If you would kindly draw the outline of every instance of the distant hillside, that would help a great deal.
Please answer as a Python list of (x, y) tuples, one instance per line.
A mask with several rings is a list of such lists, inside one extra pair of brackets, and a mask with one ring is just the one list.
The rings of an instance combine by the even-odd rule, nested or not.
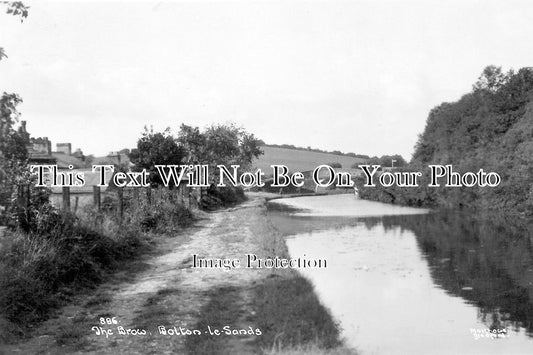
[(343, 169), (347, 170), (355, 163), (359, 164), (363, 163), (364, 159), (348, 156), (295, 149), (281, 148), (276, 147), (262, 146), (261, 148), (265, 153), (252, 163), (256, 168), (260, 168), (268, 175), (271, 171), (271, 165), (280, 164), (288, 166), (291, 171), (305, 171), (312, 170), (319, 165), (337, 162), (341, 164)]
[(282, 148), (290, 149), (295, 150), (300, 150), (316, 152), (336, 155), (353, 157), (355, 158), (370, 159), (370, 156), (362, 154), (357, 154), (352, 152), (348, 152), (344, 153), (338, 150), (329, 151), (316, 148), (309, 147), (305, 148), (305, 147), (296, 146), (289, 144), (262, 144), (267, 147)]
[[(429, 164), (453, 164), (454, 170), (461, 172), (484, 170), (497, 172), (502, 178), (501, 184), (494, 188), (483, 187), (467, 188), (426, 188), (364, 189), (365, 197), (373, 199), (393, 199), (396, 203), (440, 206), (452, 208), (464, 207), (485, 210), (491, 209), (510, 212), (533, 214), (533, 68), (524, 68), (516, 72), (502, 73), (500, 68), (489, 66), (484, 71), (472, 91), (454, 103), (443, 103), (432, 110), (429, 114), (426, 127), (417, 144), (410, 169), (422, 170)], [(428, 185), (426, 180), (420, 185)]]

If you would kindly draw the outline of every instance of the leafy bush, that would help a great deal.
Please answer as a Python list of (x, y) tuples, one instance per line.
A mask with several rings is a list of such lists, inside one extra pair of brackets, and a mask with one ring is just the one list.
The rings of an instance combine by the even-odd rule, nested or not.
[(241, 187), (225, 186), (227, 187), (212, 188), (207, 190), (207, 199), (210, 199), (210, 201), (216, 201), (215, 203), (219, 206), (230, 206), (245, 201), (246, 197), (244, 191)]
[(171, 232), (182, 227), (189, 225), (193, 218), (192, 214), (184, 205), (174, 202), (167, 197), (162, 200), (154, 201), (151, 205), (144, 201), (140, 201), (138, 205), (128, 210), (125, 216), (125, 223), (134, 226), (140, 231), (145, 232), (153, 232), (162, 233)]

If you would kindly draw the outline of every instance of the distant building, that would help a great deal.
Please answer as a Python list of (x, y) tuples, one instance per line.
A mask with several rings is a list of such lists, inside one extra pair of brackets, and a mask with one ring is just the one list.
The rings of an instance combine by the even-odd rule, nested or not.
[(81, 154), (76, 155), (72, 154), (72, 147), (71, 143), (56, 143), (56, 152), (52, 152), (52, 156), (56, 158), (57, 162), (58, 169), (69, 169), (71, 168), (76, 169), (80, 169), (85, 167), (85, 163), (83, 153), (78, 149), (76, 153), (79, 151)]
[(78, 148), (72, 155), (77, 158), (83, 161), (85, 161), (85, 157), (82, 151)]
[(26, 128), (26, 121), (22, 121), (19, 130), (20, 134), (25, 134), (29, 142), (27, 149), (29, 156), (29, 163), (35, 165), (57, 165), (59, 169), (85, 169), (89, 168), (93, 165), (122, 165), (130, 168), (132, 165), (129, 158), (129, 149), (125, 149), (118, 151), (109, 152), (108, 156), (99, 157), (85, 156), (81, 149), (77, 149), (73, 152), (71, 142), (56, 143), (56, 151), (52, 151), (52, 142), (46, 137), (30, 138)]
[(63, 153), (67, 155), (72, 155), (72, 147), (71, 143), (57, 143), (56, 145), (56, 149), (57, 153)]
[[(34, 165), (55, 164), (57, 162), (56, 158), (52, 156), (51, 147), (51, 143), (48, 137), (40, 137), (36, 138), (29, 138), (29, 144), (27, 147), (29, 158), (29, 163)], [(25, 129), (25, 123), (24, 125), (24, 131)]]
[(72, 143), (57, 143), (56, 146), (57, 151), (53, 152), (52, 149), (52, 144), (48, 137), (29, 138), (29, 135), (26, 129), (26, 122), (22, 121), (19, 129), (19, 133), (26, 134), (29, 140), (27, 147), (29, 158), (29, 163), (35, 165), (57, 165), (59, 169), (70, 169), (70, 167), (77, 169), (85, 168), (85, 158), (81, 150), (79, 149), (72, 155)]

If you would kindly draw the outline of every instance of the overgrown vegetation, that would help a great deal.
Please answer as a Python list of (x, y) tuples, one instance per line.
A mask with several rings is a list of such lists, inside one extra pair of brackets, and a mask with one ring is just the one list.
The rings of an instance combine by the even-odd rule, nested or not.
[[(16, 108), (23, 101), (17, 94), (9, 94), (4, 92), (0, 99), (0, 205), (5, 209), (11, 202), (16, 184), (28, 179), (27, 163), (28, 155), (26, 146), (29, 142), (29, 137), (16, 127), (20, 115)], [(0, 209), (0, 222), (6, 218), (7, 209), (3, 214)]]
[(505, 73), (498, 67), (490, 66), (485, 69), (471, 92), (465, 95), (458, 102), (440, 104), (430, 112), (424, 132), (420, 136), (411, 162), (407, 170), (423, 172), (427, 176), (427, 164), (453, 164), (454, 170), (461, 172), (484, 170), (497, 172), (502, 178), (501, 184), (495, 188), (478, 187), (460, 188), (426, 188), (428, 181), (422, 180), (420, 188), (366, 188), (361, 190), (361, 197), (411, 205), (437, 206), (451, 208), (465, 207), (482, 210), (486, 209), (503, 210), (528, 215), (533, 214), (533, 182), (530, 178), (533, 174), (533, 68), (522, 68), (518, 72), (510, 71)]
[(200, 202), (202, 209), (207, 210), (214, 210), (220, 207), (229, 207), (245, 201), (247, 199), (242, 188), (229, 186), (216, 188), (213, 185), (202, 198)]
[(104, 280), (107, 274), (124, 261), (149, 250), (154, 233), (166, 233), (188, 224), (191, 220), (191, 214), (182, 206), (166, 200), (161, 200), (152, 205), (142, 202), (135, 207), (128, 209), (121, 220), (114, 214), (98, 212), (90, 208), (84, 211), (77, 216), (59, 211), (48, 204), (44, 204), (31, 212), (34, 216), (26, 231), (19, 230), (11, 231), (4, 239), (4, 245), (0, 251), (0, 318), (0, 339), (6, 342), (14, 334), (24, 336), (29, 326), (48, 318), (52, 310), (65, 302), (73, 295), (81, 290), (93, 287)]

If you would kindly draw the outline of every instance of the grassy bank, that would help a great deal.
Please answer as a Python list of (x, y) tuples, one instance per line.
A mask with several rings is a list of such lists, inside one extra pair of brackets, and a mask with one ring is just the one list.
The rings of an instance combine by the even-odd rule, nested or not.
[[(345, 348), (340, 338), (340, 329), (329, 312), (320, 302), (311, 283), (294, 269), (273, 270), (257, 269), (249, 272), (261, 273), (260, 281), (237, 287), (223, 287), (209, 291), (204, 295), (210, 300), (201, 309), (197, 328), (232, 326), (246, 328), (250, 326), (261, 329), (262, 335), (248, 339), (246, 345), (248, 353), (281, 354), (348, 354), (354, 352)], [(249, 251), (263, 258), (275, 256), (282, 258), (289, 258), (285, 241), (278, 231), (269, 223), (266, 214), (266, 207), (263, 205), (239, 211), (248, 222), (253, 239), (254, 250)], [(209, 353), (232, 354), (232, 339), (225, 337), (200, 336), (188, 338), (186, 345), (189, 353)]]
[(141, 204), (127, 209), (122, 220), (118, 219), (115, 213), (100, 213), (90, 209), (83, 210), (77, 216), (59, 211), (47, 204), (34, 212), (34, 216), (27, 232), (15, 231), (6, 232), (0, 256), (0, 342), (7, 342), (30, 335), (30, 331), (36, 324), (49, 318), (53, 310), (67, 303), (74, 296), (101, 283), (125, 261), (151, 250), (153, 238), (171, 232), (189, 223), (193, 217), (189, 211), (180, 205), (162, 200), (153, 205)]
[[(311, 346), (315, 348), (324, 350), (342, 347), (339, 327), (327, 309), (322, 305), (315, 292), (312, 284), (295, 269), (284, 269), (277, 271), (265, 272), (265, 278), (251, 289), (252, 295), (252, 307), (255, 313), (254, 320), (258, 326), (264, 331), (264, 335), (257, 339), (256, 345), (264, 351), (269, 353), (286, 351)], [(255, 235), (259, 236), (260, 246), (258, 254), (262, 257), (278, 256), (282, 258), (290, 258), (285, 241), (279, 232), (268, 221), (266, 217), (266, 208), (263, 208), (259, 216), (264, 221), (256, 225)]]

